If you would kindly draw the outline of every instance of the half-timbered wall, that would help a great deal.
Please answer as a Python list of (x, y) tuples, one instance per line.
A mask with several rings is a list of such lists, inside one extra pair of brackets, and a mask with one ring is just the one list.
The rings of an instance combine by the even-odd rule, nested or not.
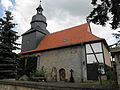
[(97, 59), (99, 63), (104, 63), (103, 54), (101, 42), (97, 42), (99, 43), (94, 43), (86, 44), (86, 54), (87, 60), (87, 64), (93, 63), (97, 63)]

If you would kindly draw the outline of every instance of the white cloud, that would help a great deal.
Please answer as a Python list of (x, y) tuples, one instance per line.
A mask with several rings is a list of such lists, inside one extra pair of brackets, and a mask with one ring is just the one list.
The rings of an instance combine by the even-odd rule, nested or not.
[(6, 10), (7, 10), (12, 7), (13, 7), (12, 2), (9, 1), (11, 0), (1, 0), (1, 4), (5, 9)]
[(11, 12), (13, 13), (15, 22), (18, 24), (17, 27), (17, 29), (19, 33), (19, 35), (23, 34), (24, 32), (30, 28), (30, 21), (33, 14), (34, 16), (33, 12), (34, 14), (34, 9), (30, 9), (34, 7), (34, 2), (35, 4), (34, 0), (16, 0), (16, 2), (15, 0), (16, 4), (14, 8), (16, 8)]
[(106, 39), (107, 43), (110, 45), (116, 42), (115, 36), (114, 38), (112, 34), (112, 33), (116, 32), (110, 28), (110, 25), (105, 25), (107, 26), (103, 27), (100, 25), (91, 24), (90, 27), (91, 25), (92, 33), (99, 37)]
[(50, 32), (54, 32), (62, 30), (68, 28), (78, 25), (83, 24), (81, 23), (85, 23), (85, 22), (82, 18), (84, 17), (79, 17), (77, 16), (75, 17), (71, 15), (67, 12), (62, 12), (62, 14), (63, 18), (58, 18), (61, 17), (60, 14), (61, 12), (56, 13), (59, 14), (55, 16), (58, 16), (53, 18), (53, 19), (48, 20), (48, 26), (47, 27)]
[[(84, 22), (86, 17), (80, 16), (75, 16), (70, 14), (71, 12), (64, 9), (66, 7), (62, 7), (61, 5), (62, 9), (58, 8), (61, 6), (58, 4), (61, 2), (61, 3), (64, 2), (67, 4), (66, 0), (64, 1), (57, 1), (53, 0), (54, 1), (54, 5), (51, 1), (50, 3), (48, 0), (45, 2), (49, 2), (45, 4), (45, 3), (44, 1), (42, 5), (45, 11), (42, 13), (45, 13), (45, 15), (47, 18), (47, 22), (48, 24), (47, 29), (51, 32), (53, 32), (63, 29), (76, 25), (81, 24), (81, 22), (86, 23)], [(16, 4), (15, 9), (13, 12), (15, 19), (15, 20), (18, 25), (17, 27), (19, 34), (22, 34), (23, 33), (30, 28), (30, 23), (32, 16), (36, 14), (36, 8), (38, 7), (39, 3), (39, 1), (36, 1), (36, 2), (33, 0), (26, 0), (22, 1), (20, 0), (16, 0)], [(53, 6), (50, 5), (52, 4)], [(60, 6), (59, 7), (58, 7), (56, 6)], [(58, 5), (56, 5), (57, 3)], [(63, 6), (65, 6), (64, 4)], [(53, 9), (50, 9), (51, 8)]]
[[(44, 0), (42, 3), (44, 10), (43, 14), (46, 16), (47, 20), (47, 25), (48, 23), (47, 29), (51, 32), (55, 32), (61, 30), (78, 25), (85, 23), (86, 23), (86, 18), (92, 9), (91, 5), (89, 0), (70, 0), (72, 1), (66, 0)], [(13, 13), (15, 22), (19, 25), (17, 25), (17, 30), (20, 36), (22, 34), (29, 29), (30, 29), (30, 24), (32, 16), (36, 14), (36, 8), (37, 8), (39, 4), (39, 0), (15, 0), (16, 4), (15, 3), (14, 10), (11, 12)], [(115, 31), (113, 31), (108, 27), (111, 27), (107, 25), (106, 27), (99, 26), (95, 25), (92, 24), (91, 26), (93, 34), (94, 34), (102, 38), (106, 38), (107, 42), (110, 44), (114, 43), (115, 41), (115, 40), (111, 34), (111, 33)], [(2, 5), (6, 8), (8, 8), (12, 6), (12, 3), (8, 0), (2, 0)], [(19, 42), (21, 42), (21, 39), (19, 39)]]

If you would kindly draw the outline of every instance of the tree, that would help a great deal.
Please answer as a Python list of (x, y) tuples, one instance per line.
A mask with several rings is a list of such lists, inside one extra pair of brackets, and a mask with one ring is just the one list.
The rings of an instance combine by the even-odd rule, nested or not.
[(12, 51), (18, 49), (17, 45), (18, 45), (20, 44), (16, 43), (16, 40), (20, 37), (16, 35), (18, 33), (14, 31), (13, 28), (15, 28), (16, 24), (11, 21), (13, 21), (13, 17), (10, 11), (5, 11), (5, 17), (1, 18), (0, 19), (0, 79), (7, 78), (15, 78), (17, 73), (17, 60), (16, 62), (18, 55)]
[(116, 29), (120, 27), (120, 0), (92, 0), (92, 3), (91, 3), (94, 7), (92, 12), (91, 12), (87, 18), (88, 22), (93, 22), (94, 24), (98, 24), (104, 26), (105, 26), (108, 21), (109, 21), (109, 25), (110, 23), (112, 27), (112, 29)]

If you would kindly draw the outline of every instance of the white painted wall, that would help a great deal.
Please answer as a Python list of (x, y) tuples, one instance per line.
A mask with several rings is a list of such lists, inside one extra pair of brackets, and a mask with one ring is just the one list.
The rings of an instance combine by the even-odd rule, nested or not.
[[(93, 63), (97, 62), (95, 56), (92, 54), (88, 55), (87, 56), (87, 63)], [(103, 60), (103, 54), (102, 53), (100, 54), (96, 54), (97, 58), (99, 62), (99, 63), (103, 63), (104, 61), (103, 62), (104, 58)]]
[[(91, 43), (92, 46), (95, 52), (102, 52), (101, 42), (97, 42), (99, 43)], [(86, 44), (86, 53), (93, 53), (89, 44)]]
[[(102, 63), (104, 62), (102, 50), (101, 42), (96, 42), (98, 43), (92, 43), (91, 45), (94, 51), (95, 55), (96, 55), (99, 62)], [(90, 46), (90, 44), (86, 44), (86, 51), (87, 59), (87, 63), (93, 63), (97, 62), (92, 50)]]

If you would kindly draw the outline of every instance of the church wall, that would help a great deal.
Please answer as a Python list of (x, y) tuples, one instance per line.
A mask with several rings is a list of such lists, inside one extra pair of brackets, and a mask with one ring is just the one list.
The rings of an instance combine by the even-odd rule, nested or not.
[[(90, 68), (90, 64), (91, 65), (95, 63), (99, 63), (97, 62), (102, 63), (103, 63), (103, 65), (105, 64), (109, 66), (111, 66), (110, 57), (109, 51), (108, 50), (103, 42), (98, 42), (94, 43), (86, 44), (86, 49), (87, 63), (88, 69), (87, 67), (88, 74), (87, 72), (88, 76), (88, 80), (98, 79), (98, 77), (96, 71), (93, 69), (95, 68)], [(104, 76), (105, 73), (105, 70), (103, 66), (102, 66), (101, 71), (101, 72)], [(92, 75), (96, 75), (94, 77), (96, 78), (91, 78)], [(93, 72), (94, 70), (95, 72)]]
[(43, 67), (44, 65), (44, 69), (47, 71), (48, 75), (47, 74), (48, 80), (50, 80), (54, 77), (52, 77), (52, 73), (54, 74), (56, 74), (52, 72), (53, 68), (55, 67), (57, 70), (57, 81), (60, 81), (59, 72), (59, 71), (61, 68), (65, 69), (66, 77), (66, 78), (69, 82), (71, 74), (70, 72), (71, 68), (74, 72), (73, 73), (74, 80), (77, 82), (85, 81), (87, 80), (86, 69), (85, 53), (84, 46), (83, 47), (79, 46), (74, 46), (76, 47), (70, 47), (61, 49), (51, 50), (53, 51), (48, 51), (40, 53), (40, 64), (37, 68), (39, 69)]
[(104, 44), (102, 42), (104, 55), (105, 60), (105, 64), (109, 66), (111, 66), (110, 54), (108, 50)]
[(88, 65), (89, 63), (93, 63), (97, 62), (95, 57), (94, 54), (95, 52), (95, 54), (97, 58), (100, 63), (104, 63), (109, 66), (111, 66), (110, 55), (109, 51), (108, 50), (103, 42), (99, 42), (95, 43), (92, 43), (91, 45), (94, 51), (94, 52), (92, 50), (90, 46), (90, 44), (86, 44), (86, 48), (87, 60)]

